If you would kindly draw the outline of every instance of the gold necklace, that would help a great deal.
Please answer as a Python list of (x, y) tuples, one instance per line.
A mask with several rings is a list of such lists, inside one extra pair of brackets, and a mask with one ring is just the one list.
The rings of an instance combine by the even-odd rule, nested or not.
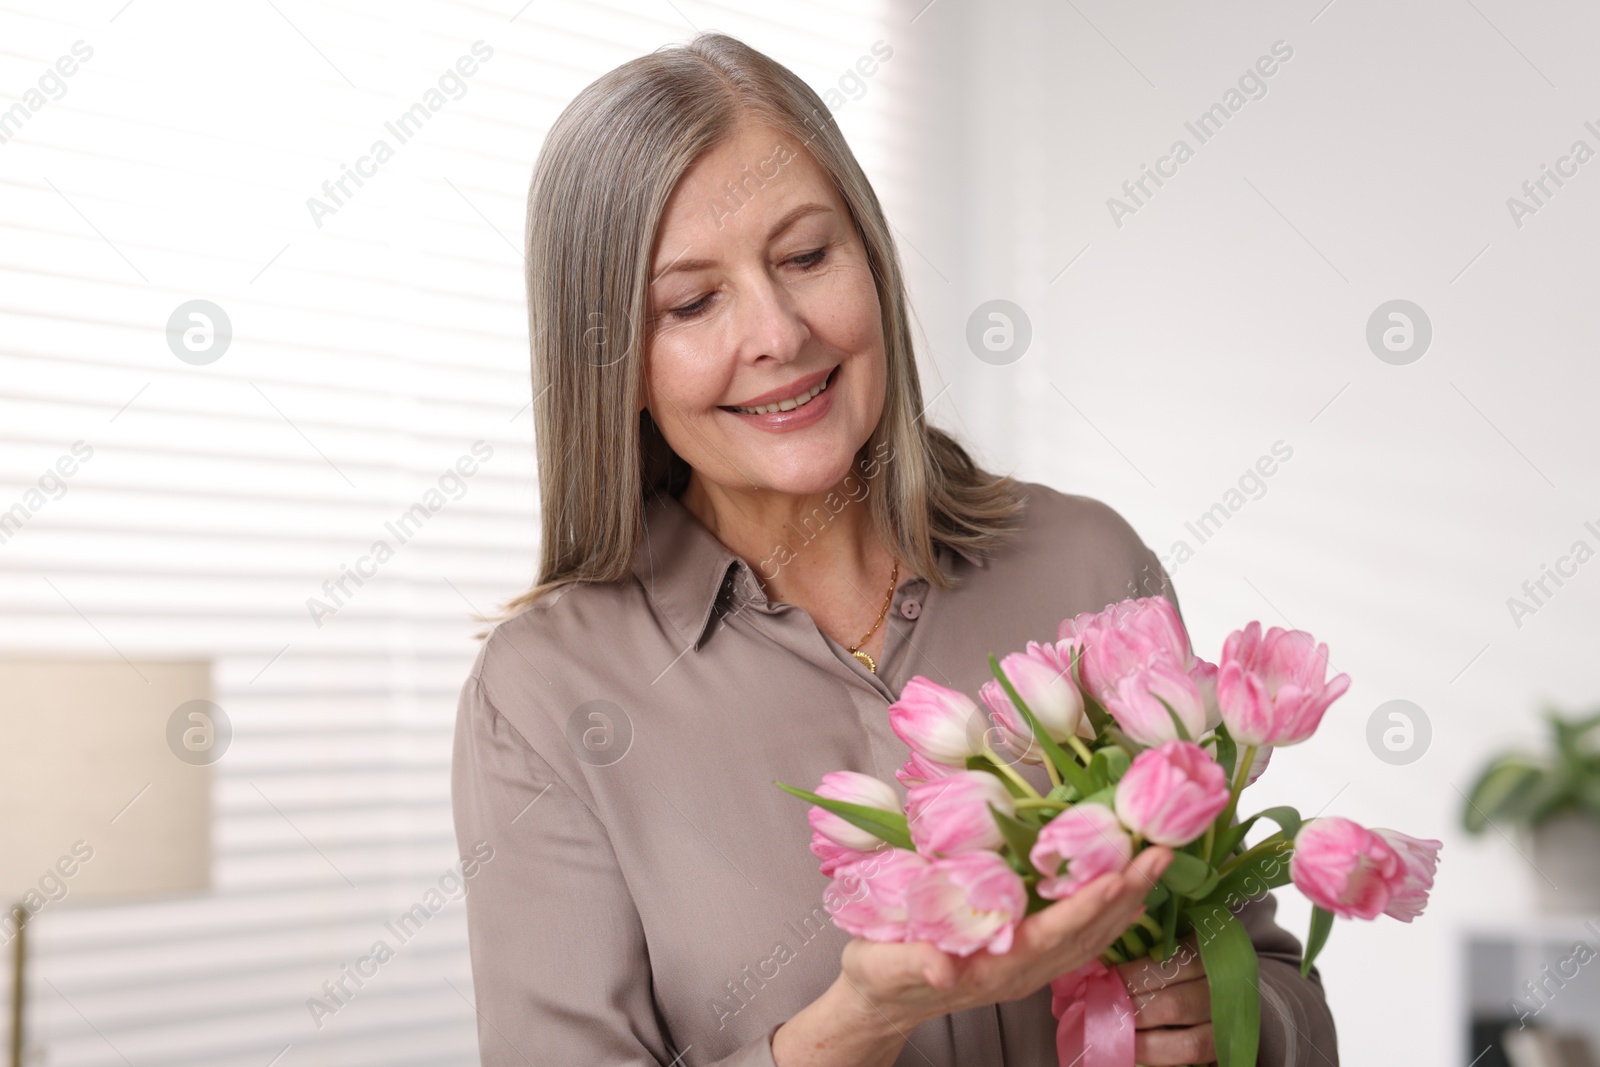
[(893, 567), (889, 589), (882, 608), (876, 620), (870, 629), (854, 646), (846, 650), (867, 666), (871, 672), (876, 673), (876, 665), (872, 658), (865, 652), (859, 650), (871, 637), (886, 616), (896, 584), (898, 573), (898, 561), (896, 560)]

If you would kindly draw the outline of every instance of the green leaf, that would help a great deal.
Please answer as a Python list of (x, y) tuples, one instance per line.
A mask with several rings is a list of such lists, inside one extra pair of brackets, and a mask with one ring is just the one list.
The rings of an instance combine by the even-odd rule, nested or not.
[(1213, 854), (1219, 862), (1224, 862), (1242, 842), (1257, 817), (1253, 817), (1218, 832), (1213, 849)]
[(1210, 991), (1212, 1023), (1219, 1067), (1256, 1067), (1260, 1036), (1260, 1000), (1258, 955), (1245, 928), (1224, 905), (1189, 909), (1188, 918), (1195, 932)]
[(1064, 781), (1070, 782), (1083, 796), (1094, 792), (1092, 780), (1082, 765), (1046, 733), (1018, 693), (1000, 666), (998, 658), (991, 653), (990, 658), (991, 671), (1026, 722), (1036, 740), (1060, 773)]
[(1243, 841), (1249, 830), (1258, 819), (1265, 817), (1282, 827), (1284, 838), (1291, 840), (1297, 833), (1302, 819), (1294, 807), (1280, 806), (1264, 810), (1246, 820), (1218, 833), (1213, 853), (1219, 863), (1225, 860)]
[(1316, 957), (1324, 946), (1331, 931), (1334, 918), (1333, 914), (1318, 906), (1314, 906), (1311, 920), (1310, 929), (1300, 970), (1302, 977), (1307, 976)]
[(1191, 741), (1192, 739), (1187, 729), (1174, 709), (1163, 699), (1158, 696), (1156, 698), (1162, 705), (1169, 715), (1173, 723), (1179, 740), (1186, 741)]
[(1577, 798), (1580, 808), (1592, 816), (1600, 818), (1600, 771), (1578, 785)]
[(831, 799), (776, 781), (777, 786), (793, 795), (825, 809), (896, 847), (914, 851), (914, 845), (909, 835), (907, 819), (904, 814)]
[(1462, 813), (1463, 827), (1470, 833), (1481, 833), (1493, 822), (1504, 820), (1518, 822), (1541, 801), (1541, 795), (1549, 796), (1552, 777), (1546, 768), (1524, 756), (1508, 755), (1490, 764), (1470, 789)]
[[(1023, 866), (1027, 869), (1032, 870), (1030, 855), (1040, 829), (1024, 822), (996, 808), (992, 803), (987, 803), (989, 808), (1005, 840), (1015, 855), (1021, 859)], [(1052, 874), (1057, 872), (1046, 872)]]
[(1082, 798), (1078, 803), (1097, 803), (1110, 808), (1114, 808), (1115, 786), (1108, 786)]
[(1147, 893), (1145, 900), (1145, 907), (1148, 912), (1170, 901), (1175, 899), (1164, 885), (1159, 882)]
[(1202, 904), (1222, 904), (1235, 903), (1254, 898), (1267, 891), (1287, 884), (1290, 880), (1289, 861), (1293, 851), (1293, 843), (1283, 839), (1282, 834), (1275, 834), (1231, 862), (1231, 866), (1225, 864), (1217, 884), (1203, 897)]
[(1127, 751), (1116, 745), (1108, 745), (1094, 751), (1090, 766), (1090, 773), (1095, 776), (1097, 784), (1102, 787), (1108, 784), (1114, 784), (1119, 781), (1130, 765), (1131, 759)]
[(1121, 936), (1118, 943), (1124, 947), (1124, 954), (1128, 960), (1137, 959), (1148, 955), (1150, 950), (1144, 939), (1150, 936), (1147, 930), (1140, 926), (1135, 925), (1129, 927)]
[(1588, 770), (1594, 753), (1586, 751), (1583, 743), (1588, 732), (1600, 723), (1600, 715), (1583, 720), (1569, 720), (1562, 717), (1552, 708), (1546, 708), (1546, 717), (1554, 733), (1558, 753), (1574, 778), (1581, 778)]
[(1227, 782), (1233, 782), (1237, 755), (1237, 746), (1229, 734), (1225, 724), (1217, 727), (1213, 735), (1216, 746), (1215, 758), (1225, 771)]
[(1295, 807), (1285, 805), (1266, 809), (1259, 813), (1257, 817), (1266, 817), (1279, 825), (1286, 840), (1293, 840), (1296, 836), (1302, 823), (1302, 818)]
[(1194, 897), (1202, 896), (1197, 890), (1215, 873), (1209, 864), (1199, 858), (1180, 851), (1175, 851), (1168, 866), (1160, 878), (1160, 882), (1165, 885), (1176, 895)]
[(1170, 897), (1158, 908), (1160, 921), (1163, 931), (1161, 941), (1155, 950), (1158, 962), (1162, 962), (1171, 957), (1176, 947), (1176, 930), (1179, 909), (1177, 897)]

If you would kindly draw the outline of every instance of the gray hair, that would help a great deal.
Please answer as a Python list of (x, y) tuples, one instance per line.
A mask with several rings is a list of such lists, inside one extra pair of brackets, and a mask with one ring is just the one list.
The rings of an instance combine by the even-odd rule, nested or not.
[(646, 493), (682, 491), (691, 469), (669, 446), (647, 410), (639, 412), (648, 335), (650, 260), (662, 215), (677, 182), (696, 160), (748, 120), (778, 128), (801, 142), (836, 186), (862, 238), (878, 291), (887, 361), (886, 398), (879, 423), (856, 459), (882, 491), (866, 494), (874, 526), (889, 551), (941, 589), (949, 584), (934, 559), (936, 542), (983, 554), (999, 544), (1024, 505), (1015, 480), (982, 471), (951, 436), (926, 424), (900, 261), (880, 202), (820, 96), (789, 69), (731, 36), (709, 32), (624, 63), (586, 86), (557, 118), (540, 149), (528, 194), (527, 286), (542, 535), (537, 579), (531, 588), (507, 601), (500, 618), (517, 613), (556, 587), (579, 581), (616, 581), (626, 577), (642, 536)]

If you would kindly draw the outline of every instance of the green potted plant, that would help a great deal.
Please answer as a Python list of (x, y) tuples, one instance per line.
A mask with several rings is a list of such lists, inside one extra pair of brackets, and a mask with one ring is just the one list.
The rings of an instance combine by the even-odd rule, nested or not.
[(1469, 833), (1480, 834), (1491, 825), (1502, 830), (1508, 825), (1518, 827), (1531, 837), (1531, 859), (1539, 903), (1544, 910), (1562, 912), (1600, 912), (1600, 748), (1594, 735), (1600, 724), (1600, 712), (1581, 719), (1567, 718), (1548, 706), (1543, 713), (1551, 731), (1553, 750), (1535, 755), (1520, 751), (1503, 752), (1488, 763), (1470, 791), (1462, 811), (1462, 824)]

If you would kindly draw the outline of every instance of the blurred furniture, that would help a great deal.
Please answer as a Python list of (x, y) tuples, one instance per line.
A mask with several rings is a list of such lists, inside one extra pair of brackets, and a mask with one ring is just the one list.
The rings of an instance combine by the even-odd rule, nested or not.
[[(1522, 1067), (1550, 1063), (1554, 1067), (1593, 1067), (1587, 1061), (1600, 1043), (1600, 915), (1546, 916), (1477, 925), (1464, 930), (1462, 942), (1470, 1045), (1465, 1056), (1478, 1067)], [(1562, 1042), (1551, 1040), (1556, 1034), (1567, 1038)]]
[(183, 745), (204, 743), (206, 723), (181, 706), (210, 698), (210, 663), (49, 659), (0, 659), (0, 686), (6, 742), (0, 749), (0, 901), (11, 905), (0, 921), (0, 942), (12, 948), (11, 1064), (20, 1067), (24, 1049), (27, 928), (40, 914), (73, 903), (207, 889), (210, 881), (210, 758)]

